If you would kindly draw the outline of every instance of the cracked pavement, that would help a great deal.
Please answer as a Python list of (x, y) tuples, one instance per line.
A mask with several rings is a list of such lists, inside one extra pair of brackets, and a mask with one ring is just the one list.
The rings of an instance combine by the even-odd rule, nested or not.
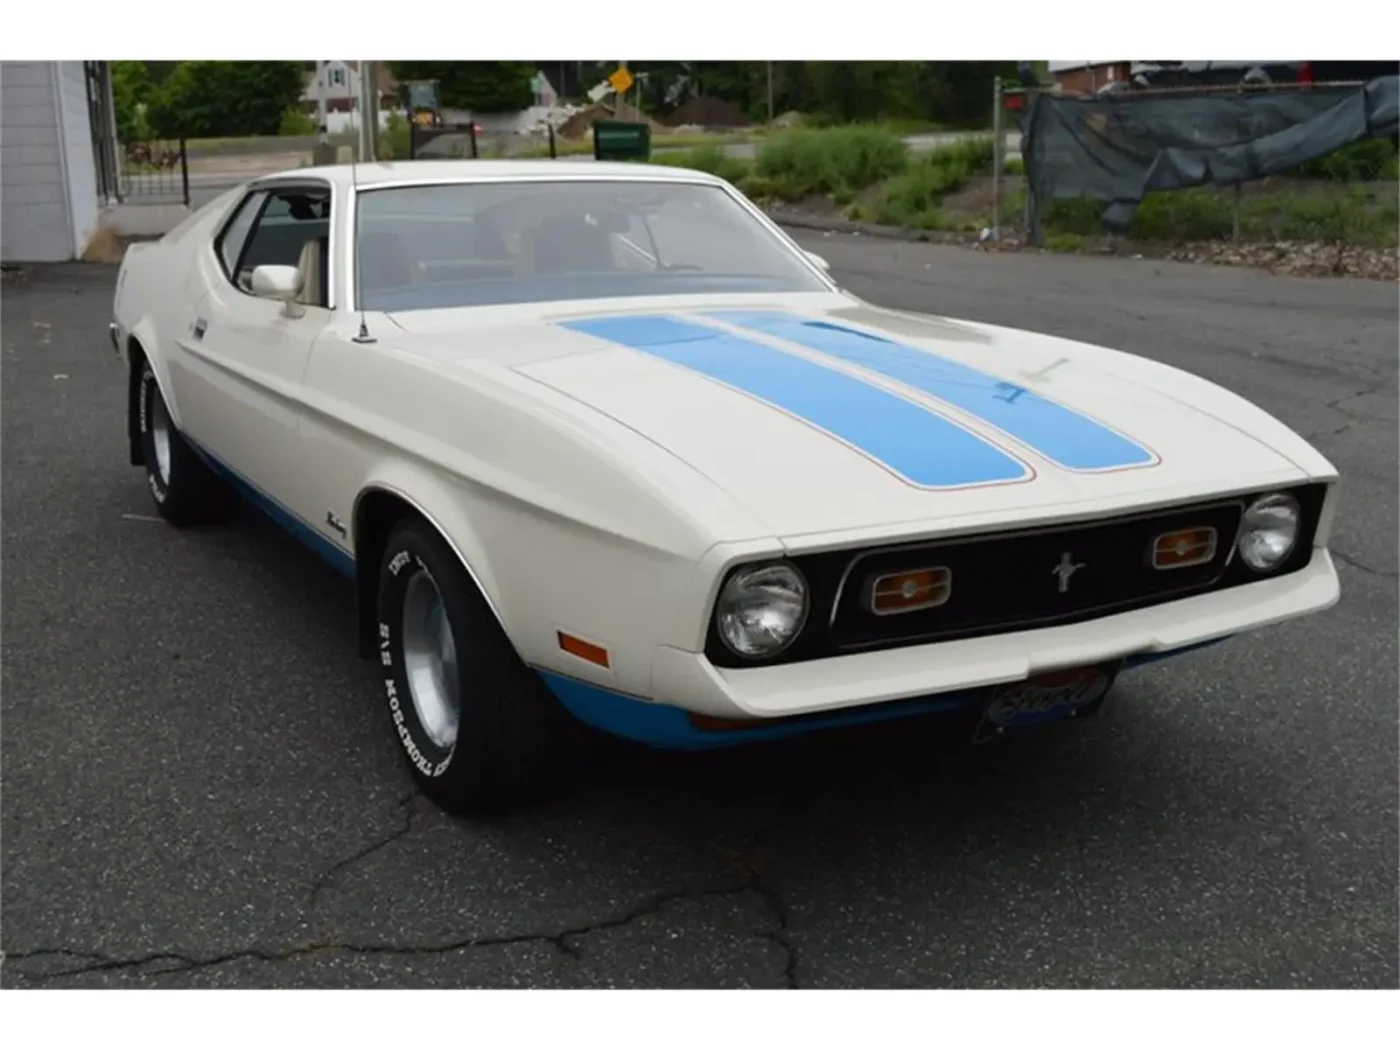
[(1202, 374), (1257, 402), (1311, 439), (1343, 469), (1345, 493), (1334, 543), (1345, 594), (1337, 609), (1124, 676), (1100, 718), (979, 752), (962, 747), (960, 729), (933, 718), (712, 755), (667, 755), (600, 743), (574, 791), (546, 805), (480, 824), (450, 819), (413, 791), (365, 668), (354, 659), (351, 588), (251, 511), (230, 527), (178, 534), (154, 519), (140, 473), (124, 463), (123, 374), (104, 334), (115, 271), (86, 265), (43, 268), (0, 284), (3, 361), (3, 716), (0, 720), (0, 983), (8, 987), (1395, 987), (1397, 983), (1397, 316), (1393, 284), (1292, 278), (1155, 261), (1002, 254), (799, 232), (851, 290), (880, 303), (1050, 332), (1134, 351)]

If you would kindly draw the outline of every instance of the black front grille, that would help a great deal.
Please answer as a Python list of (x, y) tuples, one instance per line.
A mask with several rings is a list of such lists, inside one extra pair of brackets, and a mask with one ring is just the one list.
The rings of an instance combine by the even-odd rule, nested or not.
[[(929, 641), (1066, 621), (1205, 589), (1222, 575), (1244, 507), (1236, 501), (1224, 505), (1065, 529), (976, 538), (860, 556), (852, 562), (840, 591), (829, 642), (845, 652), (892, 640)], [(880, 616), (869, 610), (870, 591), (878, 576), (941, 565), (951, 571), (952, 587), (947, 603), (926, 610)], [(1213, 528), (1218, 538), (1213, 559), (1200, 565), (1164, 570), (1152, 568), (1151, 557), (1154, 540), (1163, 533), (1190, 528)]]
[[(778, 664), (855, 652), (1076, 622), (1262, 579), (1233, 554), (1242, 511), (1259, 493), (1120, 518), (1045, 528), (966, 536), (944, 541), (796, 556), (792, 560), (808, 578), (812, 609), (801, 635), (778, 657), (757, 663)], [(950, 569), (953, 586), (947, 602), (935, 608), (880, 616), (870, 611), (871, 584), (881, 575), (936, 567)], [(1209, 527), (1217, 531), (1215, 556), (1201, 565), (1170, 569), (1153, 569), (1151, 558), (1154, 540), (1163, 533)], [(1295, 553), (1269, 577), (1295, 572), (1308, 564), (1327, 486), (1319, 484), (1288, 489), (1300, 503), (1300, 532)], [(727, 649), (712, 623), (705, 653), (716, 666), (753, 666)], [(1055, 569), (1063, 561), (1076, 566), (1062, 591)]]

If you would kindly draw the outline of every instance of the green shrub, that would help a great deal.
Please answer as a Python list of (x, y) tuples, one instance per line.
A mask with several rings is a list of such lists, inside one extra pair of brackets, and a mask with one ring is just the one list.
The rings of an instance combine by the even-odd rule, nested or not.
[(901, 173), (908, 165), (908, 148), (900, 137), (880, 128), (864, 126), (846, 126), (821, 129), (801, 128), (773, 135), (760, 144), (754, 170), (772, 181), (780, 196), (792, 200), (827, 193), (854, 193)]
[(279, 136), (302, 137), (315, 134), (317, 130), (315, 120), (295, 107), (288, 107), (283, 114), (278, 132)]
[(780, 199), (779, 188), (774, 180), (751, 171), (740, 179), (736, 184), (737, 188), (746, 196), (755, 201), (763, 201)]
[(1057, 231), (1092, 236), (1103, 232), (1101, 217), (1107, 205), (1101, 201), (1084, 198), (1053, 199), (1043, 204), (1041, 210), (1041, 220), (1046, 233)]
[(653, 155), (652, 162), (661, 165), (702, 171), (736, 184), (752, 171), (752, 163), (746, 159), (730, 155), (720, 146), (702, 147)]
[(926, 229), (939, 229), (947, 227), (938, 212), (941, 198), (958, 189), (971, 178), (979, 174), (991, 163), (993, 153), (991, 139), (972, 139), (924, 154), (909, 164), (904, 173), (889, 180), (882, 186), (874, 208), (877, 222)]
[(1253, 238), (1318, 241), (1373, 246), (1394, 246), (1397, 242), (1397, 225), (1400, 221), (1400, 209), (1392, 197), (1375, 206), (1356, 188), (1347, 191), (1310, 194), (1280, 194), (1256, 198), (1248, 201), (1242, 215), (1242, 232)]
[(1046, 234), (1044, 241), (1044, 247), (1050, 251), (1063, 252), (1076, 252), (1082, 250), (1086, 242), (1086, 238), (1082, 234), (1063, 232), (1055, 232)]
[(1206, 240), (1232, 237), (1234, 222), (1234, 205), (1231, 191), (1208, 188), (1194, 188), (1148, 194), (1139, 207), (1130, 232), (1133, 238), (1153, 240)]
[(379, 143), (381, 155), (388, 159), (407, 159), (409, 155), (409, 124), (405, 117), (397, 112), (391, 112), (387, 118), (385, 126), (380, 136)]
[(1394, 139), (1385, 136), (1352, 143), (1324, 157), (1305, 163), (1289, 173), (1301, 177), (1350, 182), (1395, 180), (1400, 177), (1400, 155)]

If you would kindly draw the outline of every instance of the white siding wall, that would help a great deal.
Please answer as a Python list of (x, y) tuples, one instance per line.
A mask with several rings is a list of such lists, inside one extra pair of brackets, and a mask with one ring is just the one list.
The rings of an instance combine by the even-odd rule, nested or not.
[(82, 61), (64, 61), (53, 64), (57, 72), (60, 104), (60, 128), (68, 192), (69, 209), (72, 220), (74, 256), (80, 256), (85, 250), (98, 224), (98, 207), (94, 150), (87, 96), (86, 78)]
[(58, 261), (72, 259), (81, 253), (98, 220), (93, 157), (86, 105), (82, 62), (30, 62), (0, 61), (0, 257), (7, 261)]

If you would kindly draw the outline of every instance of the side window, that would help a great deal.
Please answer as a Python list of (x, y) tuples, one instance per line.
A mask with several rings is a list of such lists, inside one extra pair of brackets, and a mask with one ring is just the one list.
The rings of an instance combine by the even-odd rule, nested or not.
[(237, 265), (237, 283), (245, 291), (249, 290), (252, 271), (262, 265), (300, 267), (305, 282), (301, 301), (308, 305), (328, 306), (327, 282), (330, 195), (327, 189), (298, 189), (271, 191), (247, 239)]
[(216, 247), (222, 268), (230, 280), (234, 279), (239, 258), (259, 209), (266, 196), (265, 192), (259, 191), (246, 197), (220, 235)]

